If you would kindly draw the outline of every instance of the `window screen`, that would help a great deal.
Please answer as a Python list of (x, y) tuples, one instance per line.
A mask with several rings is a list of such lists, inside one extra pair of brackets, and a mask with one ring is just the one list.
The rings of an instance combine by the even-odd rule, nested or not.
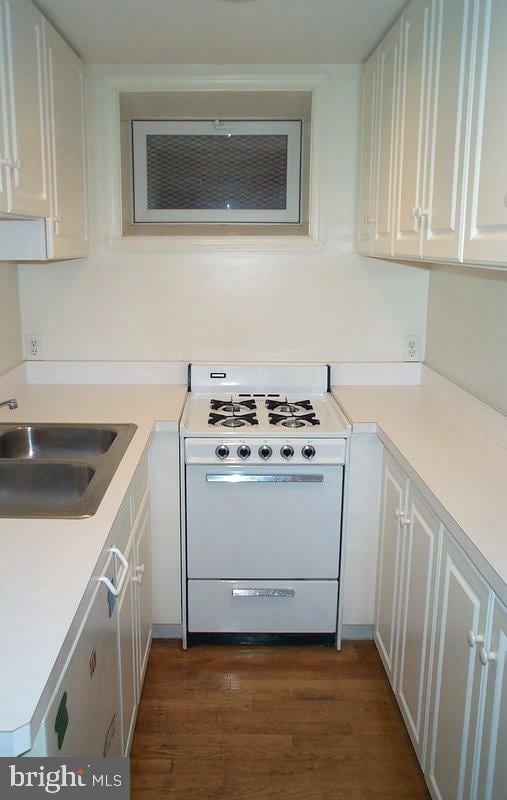
[(190, 222), (299, 222), (301, 122), (217, 122), (134, 121), (133, 129), (135, 221)]

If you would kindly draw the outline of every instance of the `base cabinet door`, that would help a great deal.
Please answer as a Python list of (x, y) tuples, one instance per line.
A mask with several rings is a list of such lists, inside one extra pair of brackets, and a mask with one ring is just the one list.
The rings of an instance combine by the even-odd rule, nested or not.
[(404, 549), (401, 584), (398, 667), (397, 671), (396, 694), (410, 736), (420, 763), (424, 763), (426, 738), (425, 734), (427, 717), (428, 679), (433, 628), (436, 575), (441, 523), (421, 495), (410, 485), (407, 509), (402, 521), (404, 532)]
[(507, 608), (496, 598), (493, 610), (491, 636), (487, 648), (481, 648), (479, 655), (481, 665), (486, 672), (486, 688), (483, 731), (477, 792), (477, 800), (504, 800), (507, 793)]
[(432, 702), (430, 711), (429, 746), (427, 765), (427, 779), (436, 800), (466, 800), (473, 797), (476, 778), (474, 771), (474, 758), (479, 727), (480, 695), (484, 671), (479, 658), (479, 651), (485, 640), (490, 596), (489, 588), (472, 565), (453, 543), (449, 534), (445, 531), (443, 536), (435, 648), (432, 669)]
[(152, 630), (152, 590), (151, 567), (151, 541), (149, 496), (144, 500), (139, 523), (135, 536), (136, 553), (134, 582), (136, 586), (136, 596), (138, 620), (137, 646), (138, 650), (138, 683), (141, 690), (146, 668), (151, 644)]
[[(117, 685), (117, 600), (104, 584), (98, 581), (77, 641), (35, 740), (30, 756), (78, 756), (100, 757), (120, 755), (120, 726)], [(114, 560), (111, 556), (102, 574), (113, 584), (115, 580)]]
[(384, 459), (381, 500), (381, 517), (374, 631), (374, 638), (391, 684), (395, 684), (396, 650), (397, 646), (399, 591), (402, 551), (401, 523), (403, 518), (405, 493), (407, 481), (406, 477), (396, 461), (386, 451)]
[(474, 88), (471, 130), (470, 162), (464, 252), (465, 262), (507, 265), (507, 149), (505, 145), (507, 137), (507, 104), (505, 100), (505, 84), (507, 73), (507, 49), (505, 45), (507, 34), (507, 3), (503, 0), (476, 0), (475, 6), (479, 24), (478, 33), (477, 60), (474, 73)]
[(118, 646), (120, 679), (122, 755), (127, 755), (130, 749), (135, 722), (138, 698), (137, 687), (136, 619), (135, 610), (135, 594), (133, 580), (133, 557), (134, 543), (132, 535), (126, 550), (125, 555), (129, 565), (127, 577), (122, 591), (119, 598), (118, 609)]

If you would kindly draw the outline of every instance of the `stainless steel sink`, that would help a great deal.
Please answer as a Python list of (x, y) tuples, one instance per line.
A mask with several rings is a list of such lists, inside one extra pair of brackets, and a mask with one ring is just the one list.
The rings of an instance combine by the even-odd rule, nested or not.
[(27, 424), (13, 425), (1, 424), (0, 429), (0, 517), (45, 518), (79, 518), (92, 516), (96, 511), (137, 428), (134, 424), (103, 425), (69, 424)]
[(55, 426), (45, 425), (26, 425), (12, 429), (0, 434), (0, 459), (8, 458), (23, 459), (39, 459), (49, 457), (68, 458), (87, 458), (106, 453), (110, 448), (117, 436), (117, 432), (113, 427), (75, 426), (69, 427), (62, 425)]

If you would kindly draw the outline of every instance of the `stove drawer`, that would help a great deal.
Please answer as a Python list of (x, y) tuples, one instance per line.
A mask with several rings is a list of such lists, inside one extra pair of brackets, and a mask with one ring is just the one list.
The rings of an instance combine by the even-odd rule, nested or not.
[(277, 581), (189, 580), (188, 585), (188, 628), (189, 632), (258, 633), (327, 633), (336, 631), (337, 615), (338, 581)]

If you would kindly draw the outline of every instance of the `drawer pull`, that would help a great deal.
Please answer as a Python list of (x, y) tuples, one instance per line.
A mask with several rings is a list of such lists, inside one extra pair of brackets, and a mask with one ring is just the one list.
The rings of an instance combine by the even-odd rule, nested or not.
[(232, 588), (232, 597), (248, 597), (252, 598), (265, 597), (288, 598), (293, 598), (295, 595), (295, 589), (265, 588), (261, 588), (257, 589), (251, 588)]
[(254, 474), (232, 473), (226, 474), (206, 474), (206, 482), (235, 483), (322, 483), (325, 477), (321, 474)]

